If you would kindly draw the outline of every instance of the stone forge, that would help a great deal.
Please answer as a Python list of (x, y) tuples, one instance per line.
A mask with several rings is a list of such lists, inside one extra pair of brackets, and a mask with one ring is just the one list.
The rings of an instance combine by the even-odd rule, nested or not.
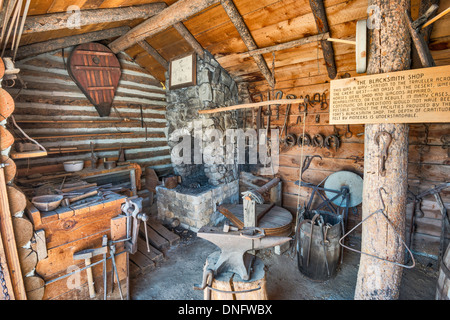
[[(222, 215), (216, 211), (216, 205), (224, 203), (237, 203), (239, 199), (239, 192), (238, 181), (239, 175), (237, 161), (232, 164), (226, 164), (224, 158), (226, 154), (225, 135), (227, 129), (237, 129), (239, 125), (237, 111), (221, 113), (220, 117), (216, 117), (212, 114), (199, 115), (197, 111), (238, 104), (239, 88), (231, 77), (207, 51), (203, 59), (197, 58), (197, 85), (179, 89), (166, 91), (167, 104), (166, 111), (168, 143), (172, 157), (172, 162), (175, 174), (181, 176), (182, 183), (176, 189), (157, 188), (158, 217), (166, 221), (177, 217), (183, 225), (196, 229), (205, 225), (218, 223)], [(219, 130), (224, 138), (219, 144), (219, 148), (224, 152), (214, 152), (215, 161), (211, 162), (204, 158), (206, 153), (201, 155), (201, 159), (195, 158), (194, 148), (205, 150), (211, 143), (211, 135), (205, 134), (210, 129)], [(191, 154), (185, 158), (184, 150), (181, 155), (178, 150), (183, 139), (187, 139), (187, 145), (191, 147)], [(182, 164), (174, 160), (174, 155), (184, 158)], [(196, 134), (199, 129), (203, 133), (200, 140)], [(166, 88), (170, 88), (167, 80)]]
[(217, 207), (222, 204), (229, 203), (239, 203), (239, 180), (235, 180), (229, 183), (225, 183), (218, 186), (213, 186), (208, 189), (196, 194), (187, 192), (180, 186), (173, 189), (168, 189), (162, 186), (156, 187), (158, 215), (159, 219), (169, 222), (176, 217), (179, 220), (182, 227), (192, 230), (196, 232), (203, 226), (210, 225), (215, 225), (226, 218), (217, 211)]

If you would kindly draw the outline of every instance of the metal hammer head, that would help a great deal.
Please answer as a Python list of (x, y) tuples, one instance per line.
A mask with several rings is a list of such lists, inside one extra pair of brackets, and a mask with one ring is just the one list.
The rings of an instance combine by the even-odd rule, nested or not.
[(77, 252), (73, 254), (73, 259), (76, 260), (89, 259), (95, 256), (107, 253), (107, 247), (105, 246), (103, 247), (92, 249), (87, 249)]

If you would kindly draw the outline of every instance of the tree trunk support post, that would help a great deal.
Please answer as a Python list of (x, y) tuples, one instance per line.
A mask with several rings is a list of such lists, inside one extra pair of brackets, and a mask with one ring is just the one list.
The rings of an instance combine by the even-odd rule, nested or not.
[[(408, 142), (409, 128), (408, 124), (365, 124), (364, 173), (362, 215), (362, 220), (381, 208), (380, 200), (377, 195), (380, 188), (384, 188), (388, 194), (384, 195), (385, 212), (395, 231), (390, 227), (388, 222), (380, 215), (375, 215), (363, 223), (362, 231), (361, 252), (367, 252), (390, 261), (403, 262), (405, 249), (397, 233), (404, 237), (407, 189)], [(404, 13), (411, 3), (407, 0), (392, 1), (382, 0), (369, 0), (368, 6), (374, 10), (370, 19), (368, 34), (369, 38), (368, 63), (367, 74), (385, 73), (409, 69), (410, 63), (411, 42), (407, 24), (404, 18)], [(365, 255), (361, 255), (355, 294), (355, 300), (385, 300), (398, 299), (403, 268), (397, 265)], [(384, 162), (385, 173), (380, 172), (379, 160), (383, 155), (383, 148), (386, 143), (384, 135), (380, 136), (379, 132), (388, 132), (392, 139), (388, 151), (388, 155)]]

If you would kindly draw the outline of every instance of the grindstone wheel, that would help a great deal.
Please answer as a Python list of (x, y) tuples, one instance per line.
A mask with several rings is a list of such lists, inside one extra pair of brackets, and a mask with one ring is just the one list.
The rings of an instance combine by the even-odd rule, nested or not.
[[(332, 174), (327, 178), (324, 184), (324, 188), (332, 190), (341, 191), (342, 187), (348, 187), (350, 196), (349, 201), (348, 207), (354, 207), (360, 204), (362, 201), (363, 179), (358, 175), (352, 172), (346, 171), (340, 171)], [(338, 197), (332, 201), (336, 205), (342, 207), (346, 207), (347, 203), (346, 199), (342, 199), (342, 197)], [(336, 196), (336, 193), (329, 191), (325, 191), (326, 196), (331, 200), (332, 198)]]

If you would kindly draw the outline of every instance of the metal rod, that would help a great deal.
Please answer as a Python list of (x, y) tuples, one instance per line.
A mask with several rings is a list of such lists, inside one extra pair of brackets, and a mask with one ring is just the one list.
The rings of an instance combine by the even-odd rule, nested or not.
[[(43, 285), (48, 285), (57, 281), (61, 280), (70, 276), (74, 274), (85, 270), (99, 264), (104, 262), (104, 259), (102, 259), (85, 267), (78, 269), (72, 272), (59, 277), (48, 281)], [(126, 253), (126, 251), (122, 251), (122, 252), (115, 254), (115, 256), (122, 255), (120, 254)], [(112, 258), (110, 257), (105, 259), (107, 259), (107, 260)]]

